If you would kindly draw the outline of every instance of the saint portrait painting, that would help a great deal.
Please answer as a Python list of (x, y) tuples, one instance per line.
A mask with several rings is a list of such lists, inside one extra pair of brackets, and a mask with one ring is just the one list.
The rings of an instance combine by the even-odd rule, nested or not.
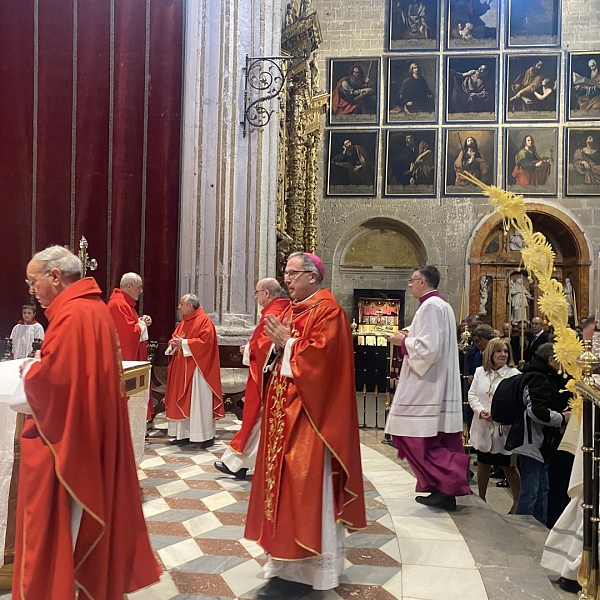
[(439, 48), (439, 28), (441, 0), (389, 0), (389, 13), (390, 17), (389, 28), (389, 50), (413, 50), (424, 49), (433, 50)]
[(529, 53), (525, 54), (507, 56), (505, 100), (506, 121), (533, 121), (537, 120), (558, 121), (558, 94), (560, 58), (558, 54), (547, 54)]
[(505, 185), (507, 190), (529, 196), (537, 195), (550, 196), (557, 196), (557, 155), (558, 129), (554, 127), (530, 128), (507, 129), (505, 133)]
[(331, 196), (349, 195), (358, 196), (375, 196), (377, 174), (379, 135), (379, 131), (353, 130), (336, 131), (330, 130), (329, 135), (327, 157), (327, 172), (326, 195)]
[(475, 57), (447, 57), (446, 77), (443, 84), (446, 89), (446, 118), (447, 122), (472, 121), (486, 121), (493, 122), (497, 121), (497, 90), (498, 60), (496, 56), (483, 55)]
[(449, 196), (478, 195), (482, 193), (479, 188), (461, 177), (461, 173), (469, 173), (487, 185), (496, 185), (496, 131), (492, 129), (469, 129), (448, 129), (445, 133), (445, 155), (444, 194)]
[(447, 49), (458, 49), (499, 48), (499, 28), (500, 0), (448, 0), (447, 17)]
[(330, 59), (330, 92), (331, 96), (329, 120), (331, 124), (377, 124), (379, 119), (380, 58), (362, 58), (358, 59)]
[(600, 195), (600, 128), (568, 128), (565, 133), (565, 139), (567, 147), (568, 163), (566, 169), (566, 195), (576, 195), (595, 196)]
[(568, 61), (568, 73), (569, 95), (567, 113), (567, 118), (571, 120), (597, 120), (600, 116), (600, 52), (581, 52), (579, 53), (570, 53)]
[(384, 184), (384, 194), (390, 196), (435, 196), (435, 188), (437, 168), (437, 131), (432, 129), (414, 129), (392, 130), (387, 130)]
[(409, 122), (435, 122), (437, 118), (437, 85), (438, 59), (434, 57), (416, 57), (412, 56), (407, 58), (391, 58), (388, 62), (388, 80), (387, 119), (388, 123)]
[[(508, 0), (508, 16), (507, 39), (508, 46), (517, 47), (526, 47), (530, 46), (547, 47), (560, 46), (560, 23), (561, 11), (560, 0)], [(591, 14), (590, 18), (597, 16)]]

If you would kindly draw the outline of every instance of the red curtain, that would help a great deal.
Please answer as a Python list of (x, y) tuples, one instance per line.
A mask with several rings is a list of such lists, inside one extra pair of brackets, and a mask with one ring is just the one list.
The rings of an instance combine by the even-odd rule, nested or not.
[(20, 306), (30, 299), (24, 282), (25, 266), (33, 253), (51, 244), (68, 245), (76, 250), (82, 234), (88, 239), (90, 256), (100, 263), (93, 275), (108, 297), (124, 272), (135, 271), (144, 276), (143, 312), (153, 317), (150, 339), (167, 340), (172, 332), (176, 307), (184, 0), (0, 0), (0, 277), (0, 335), (6, 336), (20, 316)]

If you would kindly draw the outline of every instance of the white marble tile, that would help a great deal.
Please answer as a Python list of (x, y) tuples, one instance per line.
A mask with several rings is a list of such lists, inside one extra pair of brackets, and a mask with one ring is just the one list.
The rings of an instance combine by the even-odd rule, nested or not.
[(459, 541), (464, 539), (452, 519), (446, 519), (427, 517), (392, 517), (397, 537), (402, 538)]
[(189, 457), (197, 464), (200, 465), (211, 465), (215, 462), (216, 458), (213, 454), (209, 453), (204, 453)]
[(138, 469), (137, 473), (138, 479), (139, 480), (147, 479), (148, 477), (145, 472), (141, 471), (143, 470)]
[(391, 540), (379, 548), (383, 552), (398, 562), (402, 564), (402, 561), (399, 544), (399, 540), (396, 538)]
[(329, 590), (325, 591), (317, 592), (321, 595), (319, 596), (320, 600), (341, 600), (341, 596), (340, 596), (333, 590)]
[(157, 551), (166, 569), (168, 570), (200, 557), (204, 554), (194, 539), (187, 539), (170, 546), (160, 549)]
[(222, 429), (226, 431), (232, 431), (236, 432), (240, 430), (242, 428), (238, 425), (234, 425), (223, 427)]
[(220, 574), (236, 596), (239, 596), (265, 583), (262, 568), (258, 562), (253, 559), (245, 562), (227, 571)]
[(142, 505), (144, 517), (146, 518), (171, 510), (166, 501), (162, 498), (157, 498), (143, 503)]
[(391, 517), (389, 513), (376, 520), (377, 524), (378, 523), (389, 529), (394, 530), (394, 524)]
[(181, 469), (176, 470), (177, 475), (182, 479), (184, 479), (204, 473), (204, 470), (200, 466), (196, 465), (192, 465), (190, 466), (184, 467)]
[(383, 484), (376, 486), (376, 488), (379, 494), (386, 499), (391, 498), (404, 498), (410, 495), (414, 498), (415, 494), (416, 496), (414, 483), (403, 483), (399, 484)]
[(160, 456), (176, 454), (181, 452), (181, 450), (178, 446), (174, 445), (172, 446), (168, 446), (161, 448), (159, 448), (155, 449), (156, 454)]
[(170, 600), (179, 594), (174, 582), (168, 572), (163, 572), (160, 578), (160, 581), (154, 585), (130, 594), (126, 595), (127, 600)]
[(255, 542), (251, 540), (245, 538), (241, 538), (240, 542), (243, 546), (254, 559), (264, 553), (264, 550)]
[(440, 518), (451, 519), (447, 511), (439, 508), (425, 506), (420, 504), (415, 501), (415, 496), (400, 498), (387, 498), (385, 502), (389, 512), (392, 517), (401, 516), (418, 516), (434, 518)]
[[(382, 586), (386, 591), (396, 598), (401, 600), (405, 600), (405, 597), (403, 596), (402, 581), (402, 571), (399, 571)], [(440, 599), (444, 597), (440, 597)]]
[(159, 466), (160, 465), (164, 465), (165, 463), (164, 459), (159, 456), (153, 456), (155, 457), (145, 458), (139, 466), (140, 469), (147, 469), (151, 467)]
[(467, 545), (464, 541), (429, 540), (405, 538), (399, 538), (400, 553), (403, 565), (415, 565), (472, 569), (476, 568), (475, 562)]
[(163, 497), (170, 496), (182, 492), (187, 491), (190, 487), (182, 480), (175, 480), (168, 483), (156, 486), (156, 488)]
[[(462, 569), (413, 565), (404, 565), (402, 569), (402, 593), (407, 596), (427, 600), (489, 600), (478, 569)], [(382, 588), (387, 589), (385, 584)]]
[(183, 522), (182, 525), (186, 528), (192, 537), (198, 536), (222, 526), (221, 522), (218, 519), (213, 513), (209, 512), (198, 516)]
[(238, 502), (227, 490), (222, 492), (218, 492), (210, 496), (205, 497), (202, 500), (209, 510), (214, 511), (225, 507)]

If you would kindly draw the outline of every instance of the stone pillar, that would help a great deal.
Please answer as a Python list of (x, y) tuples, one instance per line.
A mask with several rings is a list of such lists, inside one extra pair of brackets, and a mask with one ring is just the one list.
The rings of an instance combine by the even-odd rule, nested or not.
[[(276, 56), (280, 54), (281, 4), (278, 0), (197, 0), (186, 4), (182, 163), (179, 281), (180, 293), (196, 292), (204, 309), (215, 321), (221, 344), (237, 344), (246, 341), (255, 322), (254, 284), (256, 280), (275, 274), (277, 165), (278, 137), (277, 111), (269, 125), (262, 131), (249, 131), (244, 138), (240, 122), (243, 118), (243, 71), (246, 56)], [(277, 100), (272, 100), (271, 108), (277, 109)]]

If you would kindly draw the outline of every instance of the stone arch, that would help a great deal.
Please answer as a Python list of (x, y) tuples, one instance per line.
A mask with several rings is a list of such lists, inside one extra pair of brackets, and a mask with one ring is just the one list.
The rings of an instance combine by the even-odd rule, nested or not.
[[(502, 230), (502, 217), (495, 212), (484, 220), (474, 232), (468, 252), (469, 292), (469, 312), (481, 314), (485, 321), (498, 329), (509, 315), (508, 300), (507, 277), (519, 267), (520, 259), (520, 252), (511, 250), (509, 239), (511, 232), (505, 235)], [(585, 316), (589, 313), (589, 296), (591, 260), (589, 246), (583, 230), (574, 219), (558, 207), (538, 202), (526, 202), (527, 212), (533, 223), (535, 231), (539, 231), (545, 235), (556, 253), (557, 279), (562, 280), (568, 277), (576, 286), (575, 295), (578, 317)], [(489, 277), (490, 298), (487, 312), (481, 300), (482, 279)], [(532, 305), (532, 310), (538, 310), (535, 301)]]

